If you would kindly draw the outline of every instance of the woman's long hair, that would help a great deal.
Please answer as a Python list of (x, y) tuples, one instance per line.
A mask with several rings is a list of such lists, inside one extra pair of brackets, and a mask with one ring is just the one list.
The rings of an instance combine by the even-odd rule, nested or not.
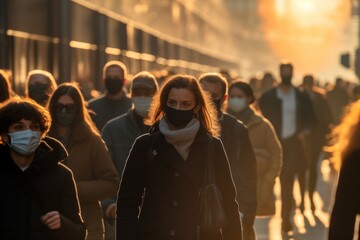
[(328, 148), (332, 153), (332, 160), (338, 170), (339, 169), (343, 160), (353, 151), (360, 148), (360, 99), (349, 106), (347, 112), (344, 116), (341, 122), (338, 126), (334, 128), (331, 135), (332, 137), (332, 146)]
[(92, 135), (100, 136), (99, 132), (92, 121), (87, 108), (86, 103), (80, 90), (76, 84), (72, 83), (64, 83), (60, 85), (55, 91), (50, 99), (49, 105), (48, 109), (53, 119), (53, 123), (50, 129), (50, 135), (53, 136), (57, 134), (57, 130), (58, 124), (56, 117), (56, 110), (55, 112), (56, 105), (60, 97), (64, 95), (71, 97), (74, 102), (76, 107), (77, 107), (76, 114), (74, 121), (71, 127), (71, 142), (75, 142), (80, 141)]
[(210, 96), (203, 90), (198, 82), (195, 77), (188, 75), (174, 75), (167, 79), (160, 89), (154, 97), (150, 108), (148, 117), (145, 121), (146, 124), (152, 125), (161, 119), (165, 115), (165, 111), (170, 90), (174, 88), (180, 89), (183, 88), (190, 90), (193, 94), (195, 99), (195, 107), (200, 106), (197, 116), (199, 120), (205, 129), (214, 136), (219, 136), (220, 131), (220, 127), (217, 116), (217, 112), (212, 103)]

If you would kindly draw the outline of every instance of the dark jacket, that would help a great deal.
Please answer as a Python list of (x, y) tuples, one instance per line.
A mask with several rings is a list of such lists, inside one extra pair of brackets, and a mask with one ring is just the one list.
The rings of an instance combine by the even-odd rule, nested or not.
[[(59, 162), (67, 156), (66, 152), (60, 143), (53, 139), (46, 138), (37, 149), (34, 161), (24, 172), (14, 163), (10, 156), (10, 148), (6, 145), (0, 145), (0, 157), (1, 155), (0, 167), (0, 239), (5, 240), (34, 240), (69, 239), (76, 240), (85, 239), (86, 231), (83, 222), (81, 218), (75, 183), (71, 171)], [(40, 217), (51, 211), (58, 211), (61, 216), (61, 226), (60, 230), (50, 230), (46, 225), (41, 222)]]
[[(282, 134), (282, 101), (277, 95), (277, 87), (265, 93), (260, 99), (259, 104), (260, 108), (263, 115), (272, 123), (279, 138), (281, 138)], [(315, 121), (315, 117), (313, 107), (308, 95), (294, 87), (296, 96), (296, 134), (305, 131), (310, 131), (314, 126)]]
[(108, 121), (125, 113), (131, 108), (132, 104), (132, 100), (128, 97), (127, 97), (125, 92), (123, 92), (124, 96), (120, 99), (115, 100), (111, 99), (105, 94), (102, 95), (96, 98), (91, 99), (88, 103), (88, 108), (92, 111), (90, 111), (92, 119), (99, 131), (101, 131), (103, 127)]
[(120, 177), (123, 171), (127, 157), (136, 138), (143, 134), (149, 132), (149, 126), (145, 126), (138, 117), (133, 109), (130, 109), (127, 113), (113, 119), (108, 122), (107, 123), (102, 130), (101, 135), (105, 142), (111, 157), (117, 169)]
[[(352, 240), (353, 238), (356, 219), (356, 215), (360, 213), (360, 149), (358, 149), (347, 156), (343, 161), (341, 168), (336, 194), (335, 201), (331, 217), (330, 225), (329, 230), (329, 240)], [(358, 233), (357, 239), (360, 239), (360, 230)]]
[[(102, 137), (105, 142), (108, 149), (110, 155), (117, 169), (119, 176), (121, 177), (126, 161), (132, 146), (137, 137), (148, 132), (150, 127), (145, 125), (144, 124), (141, 117), (137, 116), (133, 108), (126, 113), (107, 122), (101, 133)], [(112, 199), (105, 199), (102, 203), (102, 207), (104, 212), (106, 211), (107, 207), (111, 204), (116, 202), (116, 198)]]
[[(204, 182), (205, 164), (207, 160), (207, 148), (210, 140), (208, 133), (201, 127), (192, 145), (188, 158), (185, 162), (175, 148), (155, 129), (152, 133), (143, 135), (136, 140), (127, 161), (118, 195), (117, 208), (117, 240), (166, 240), (170, 239), (187, 240), (195, 240), (197, 235), (198, 217), (198, 210), (197, 206), (199, 191)], [(215, 151), (214, 164), (216, 182), (222, 194), (223, 202), (228, 221), (227, 226), (223, 231), (223, 240), (242, 239), (238, 206), (235, 200), (236, 194), (230, 171), (229, 164), (220, 140), (214, 138)], [(211, 240), (222, 240), (220, 232), (209, 236), (202, 235), (202, 239)], [(148, 150), (152, 144), (154, 150)], [(141, 205), (140, 215), (138, 209)]]
[(222, 129), (221, 136), (231, 167), (232, 175), (236, 186), (237, 194), (237, 199), (240, 211), (245, 214), (249, 214), (255, 216), (257, 204), (257, 193), (256, 195), (257, 188), (256, 184), (257, 180), (256, 163), (255, 155), (249, 138), (248, 131), (245, 125), (234, 117), (226, 113), (223, 113), (221, 124)]

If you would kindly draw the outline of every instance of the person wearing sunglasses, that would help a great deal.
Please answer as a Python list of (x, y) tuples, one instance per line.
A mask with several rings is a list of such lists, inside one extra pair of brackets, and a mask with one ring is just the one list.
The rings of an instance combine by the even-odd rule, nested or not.
[(54, 240), (61, 239), (84, 240), (86, 235), (86, 229), (81, 217), (76, 187), (71, 171), (60, 162), (68, 155), (65, 150), (59, 142), (46, 136), (51, 124), (51, 117), (45, 109), (30, 99), (23, 99), (15, 97), (0, 105), (0, 134), (1, 138), (0, 151), (0, 239), (21, 239)]
[(90, 116), (86, 107), (84, 99), (78, 87), (73, 83), (62, 83), (55, 91), (49, 102), (49, 110), (53, 120), (53, 124), (50, 129), (49, 135), (61, 141), (67, 149), (69, 155), (63, 163), (73, 171), (76, 184), (77, 184), (80, 204), (85, 223), (88, 229), (88, 240), (96, 240), (103, 239), (104, 231), (102, 221), (102, 216), (99, 201), (104, 199), (113, 197), (116, 193), (119, 182), (119, 178), (115, 167), (97, 129), (91, 120)]

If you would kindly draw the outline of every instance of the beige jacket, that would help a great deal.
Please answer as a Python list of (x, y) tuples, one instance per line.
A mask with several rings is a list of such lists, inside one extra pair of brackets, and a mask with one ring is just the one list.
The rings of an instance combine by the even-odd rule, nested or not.
[(242, 113), (239, 117), (248, 128), (250, 141), (253, 147), (257, 162), (257, 186), (258, 190), (257, 195), (258, 202), (257, 211), (257, 215), (273, 215), (275, 212), (275, 201), (273, 191), (276, 177), (279, 176), (282, 166), (282, 149), (281, 144), (271, 123), (263, 117), (257, 114), (256, 115), (252, 109), (247, 109), (244, 117)]
[(99, 136), (93, 135), (92, 136), (68, 145), (67, 149), (69, 156), (65, 161), (65, 163), (73, 172), (78, 192), (82, 215), (86, 226), (88, 230), (88, 240), (98, 240), (103, 239), (104, 229), (103, 230), (102, 215), (100, 206), (100, 202), (104, 199), (116, 196), (119, 184), (119, 177), (116, 169), (102, 140)]

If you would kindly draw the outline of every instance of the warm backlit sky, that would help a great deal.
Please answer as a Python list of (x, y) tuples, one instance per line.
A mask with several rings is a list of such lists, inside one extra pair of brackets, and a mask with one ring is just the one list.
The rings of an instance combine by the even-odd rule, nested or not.
[(330, 78), (335, 75), (342, 75), (348, 78), (355, 78), (352, 72), (343, 68), (339, 64), (339, 57), (340, 53), (348, 51), (353, 53), (357, 45), (357, 24), (350, 14), (351, 8), (349, 0), (328, 0), (324, 1), (318, 0), (261, 0), (259, 6), (259, 12), (263, 22), (264, 36), (270, 47), (277, 56), (282, 59), (285, 58), (290, 60), (295, 63), (297, 75), (308, 73), (317, 73), (323, 78)]

